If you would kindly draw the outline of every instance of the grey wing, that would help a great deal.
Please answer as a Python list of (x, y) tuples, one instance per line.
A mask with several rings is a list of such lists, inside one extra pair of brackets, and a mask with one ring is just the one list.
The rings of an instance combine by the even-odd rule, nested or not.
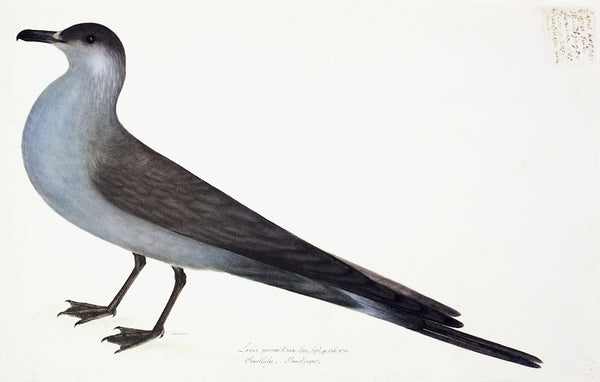
[(461, 323), (447, 316), (459, 315), (456, 311), (397, 284), (398, 288), (375, 279), (373, 273), (348, 263), (321, 250), (292, 234), (251, 210), (170, 160), (147, 147), (127, 133), (103, 148), (93, 162), (92, 177), (97, 188), (105, 198), (123, 210), (182, 235), (235, 253), (339, 288), (390, 306), (398, 310), (418, 316), (424, 315), (431, 319), (452, 326), (460, 327)]

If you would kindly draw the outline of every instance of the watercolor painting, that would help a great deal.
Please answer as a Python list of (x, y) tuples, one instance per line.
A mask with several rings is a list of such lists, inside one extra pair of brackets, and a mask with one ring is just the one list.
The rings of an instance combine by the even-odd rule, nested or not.
[(172, 264), (175, 274), (175, 286), (162, 314), (152, 330), (118, 327), (120, 333), (103, 338), (123, 351), (163, 335), (165, 322), (187, 279), (182, 267), (224, 272), (326, 301), (371, 315), (454, 345), (530, 367), (540, 367), (540, 358), (452, 329), (464, 326), (456, 318), (459, 312), (390, 280), (321, 250), (276, 225), (148, 147), (131, 135), (119, 122), (116, 111), (117, 101), (125, 79), (125, 50), (119, 38), (107, 27), (94, 23), (81, 23), (60, 31), (22, 30), (16, 40), (52, 44), (65, 53), (69, 62), (69, 69), (42, 93), (31, 110), (24, 129), (22, 145), (25, 167), (33, 185), (47, 203), (68, 220), (91, 233), (134, 253), (135, 264), (132, 274), (109, 305), (103, 306), (71, 301), (68, 309), (60, 313), (79, 318), (78, 324), (115, 314), (118, 304), (145, 264), (147, 256)]
[[(192, 8), (206, 23), (176, 22), (183, 30), (146, 20), (126, 25), (108, 11), (96, 7), (97, 15), (57, 26), (38, 15), (29, 22), (20, 16), (11, 53), (41, 46), (47, 50), (21, 54), (32, 74), (26, 83), (34, 85), (43, 66), (45, 80), (36, 85), (38, 99), (34, 102), (14, 79), (9, 88), (20, 96), (10, 113), (10, 126), (15, 125), (16, 111), (31, 108), (22, 132), (23, 190), (28, 179), (41, 197), (29, 194), (35, 208), (9, 209), (15, 221), (7, 254), (26, 246), (30, 263), (12, 263), (7, 281), (20, 286), (10, 301), (44, 300), (44, 306), (6, 319), (6, 326), (29, 328), (26, 348), (53, 349), (59, 343), (78, 357), (114, 364), (124, 379), (158, 379), (166, 372), (155, 365), (159, 358), (178, 365), (181, 378), (194, 376), (192, 361), (212, 364), (201, 375), (215, 380), (275, 380), (291, 373), (298, 379), (382, 380), (423, 375), (422, 381), (446, 376), (451, 380), (595, 378), (598, 371), (597, 277), (593, 227), (598, 226), (597, 177), (588, 176), (589, 157), (597, 154), (597, 112), (587, 106), (598, 94), (586, 80), (597, 78), (594, 10), (557, 10), (539, 7), (462, 5), (467, 14), (445, 7), (409, 3), (381, 5), (266, 1), (260, 8), (244, 1), (225, 6), (211, 2)], [(59, 362), (5, 371), (7, 378), (46, 379)], [(579, 332), (549, 340), (549, 330), (574, 319)], [(122, 369), (127, 358), (147, 367), (149, 378)], [(484, 39), (471, 28), (499, 13)], [(57, 289), (74, 293), (52, 314)], [(75, 368), (71, 377), (89, 380), (93, 369)], [(60, 56), (59, 48), (68, 60), (46, 63), (45, 55)], [(455, 26), (448, 14), (473, 22)], [(507, 20), (516, 16), (521, 25), (510, 30)], [(5, 5), (7, 15), (22, 10), (18, 5)], [(159, 15), (169, 8), (157, 2), (152, 8)], [(430, 52), (426, 45), (439, 40), (446, 42)], [(439, 32), (453, 25), (453, 34), (442, 38)], [(341, 17), (332, 29), (326, 16)], [(475, 317), (463, 305), (463, 299), (474, 306)], [(84, 343), (93, 336), (107, 344)], [(45, 223), (32, 226), (38, 213)], [(574, 318), (566, 313), (575, 309), (582, 313)]]

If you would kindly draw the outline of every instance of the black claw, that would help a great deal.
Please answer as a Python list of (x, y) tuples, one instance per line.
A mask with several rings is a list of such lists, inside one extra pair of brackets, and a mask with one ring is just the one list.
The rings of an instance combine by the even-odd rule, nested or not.
[[(163, 337), (164, 333), (164, 324), (180, 292), (185, 284), (186, 278), (183, 268), (173, 267), (175, 274), (175, 285), (167, 303), (153, 329), (151, 330), (143, 330), (118, 326), (113, 329), (119, 331), (119, 333), (102, 338), (101, 342), (105, 341), (119, 345), (119, 349), (114, 352), (117, 353), (142, 344), (156, 338)], [(71, 300), (65, 300), (72, 306), (60, 313), (56, 316), (65, 315), (78, 317), (79, 319), (74, 326), (102, 317), (116, 314), (116, 308), (131, 285), (145, 264), (145, 257), (134, 253), (135, 262), (135, 266), (128, 279), (108, 306), (101, 306), (73, 301)]]
[(114, 329), (120, 331), (120, 333), (108, 336), (102, 339), (102, 342), (107, 341), (119, 345), (119, 349), (114, 353), (117, 353), (142, 344), (158, 337), (162, 334), (163, 330), (143, 330), (119, 326)]
[(66, 300), (71, 306), (67, 309), (57, 314), (57, 318), (62, 315), (66, 315), (75, 317), (80, 319), (75, 324), (75, 326), (100, 318), (111, 315), (115, 315), (117, 309), (91, 304), (78, 302), (70, 300)]

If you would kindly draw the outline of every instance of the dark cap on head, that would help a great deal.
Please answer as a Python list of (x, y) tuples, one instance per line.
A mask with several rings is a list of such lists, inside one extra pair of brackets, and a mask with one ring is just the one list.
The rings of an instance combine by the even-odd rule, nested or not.
[(40, 30), (31, 30), (29, 29), (21, 31), (17, 36), (17, 40), (32, 41), (56, 44), (58, 43), (67, 44), (79, 44), (85, 46), (90, 46), (100, 44), (119, 55), (125, 56), (125, 52), (122, 44), (117, 35), (108, 28), (100, 24), (94, 23), (84, 23), (74, 25), (60, 32)]

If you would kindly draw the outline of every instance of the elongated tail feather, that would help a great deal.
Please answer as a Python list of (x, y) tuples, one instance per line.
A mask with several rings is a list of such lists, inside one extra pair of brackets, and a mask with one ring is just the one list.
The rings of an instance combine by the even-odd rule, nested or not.
[(431, 337), (472, 351), (534, 368), (540, 368), (541, 360), (534, 356), (518, 350), (511, 348), (447, 327), (431, 321), (426, 321), (424, 327), (420, 330), (415, 331)]

